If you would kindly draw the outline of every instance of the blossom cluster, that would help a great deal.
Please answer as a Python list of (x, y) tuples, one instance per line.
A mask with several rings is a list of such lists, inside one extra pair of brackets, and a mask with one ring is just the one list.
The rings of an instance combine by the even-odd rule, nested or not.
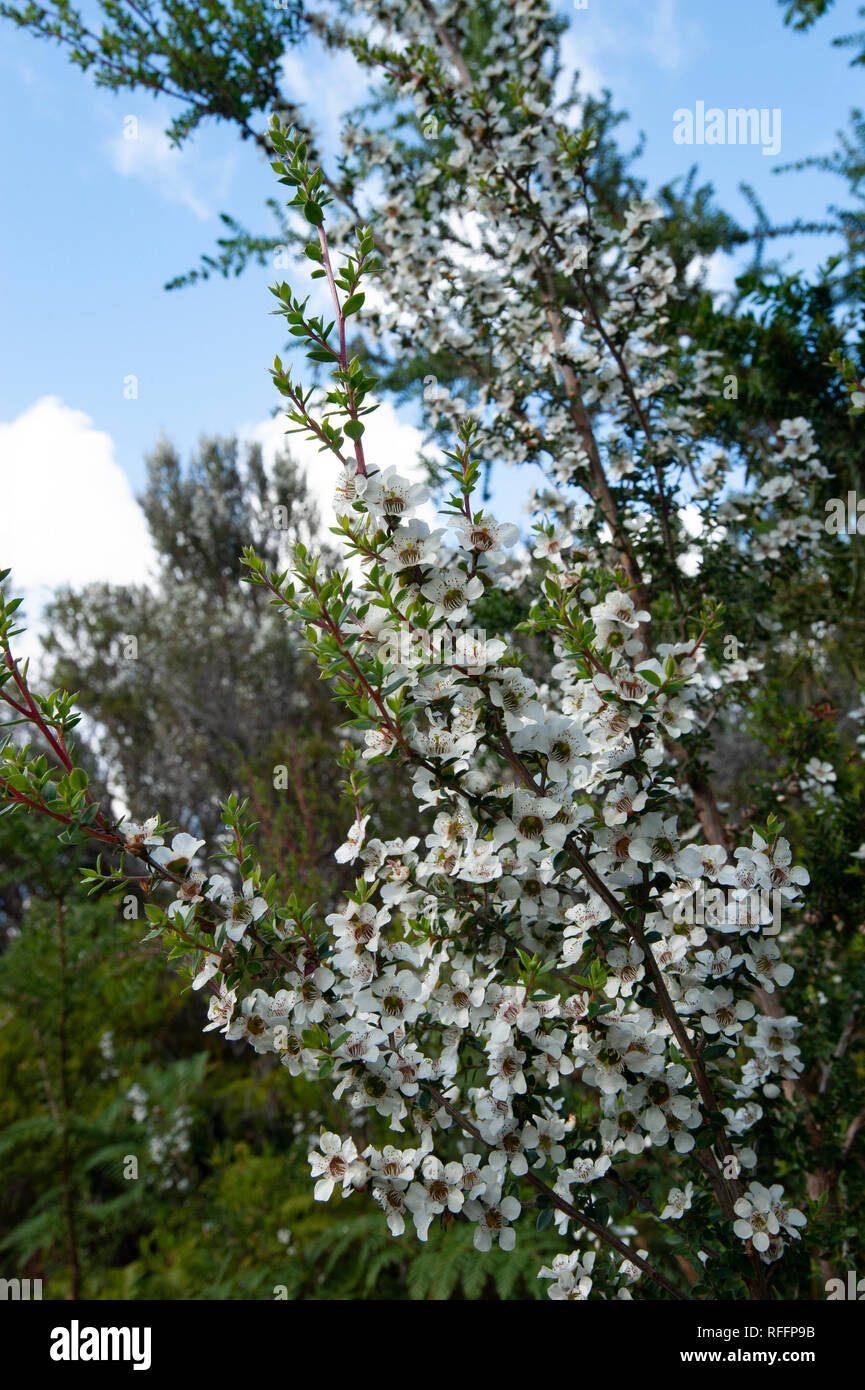
[[(315, 591), (311, 640), (324, 662), (335, 649), (350, 653), (369, 727), (360, 732), (366, 758), (399, 758), (410, 771), (421, 833), (392, 841), (368, 835), (371, 813), (358, 813), (336, 858), (357, 867), (357, 891), (328, 919), (328, 947), (313, 946), (280, 921), (254, 873), (236, 887), (227, 876), (181, 873), (169, 918), (190, 928), (216, 904), (222, 914), (193, 984), (215, 986), (207, 1026), (277, 1056), (293, 1074), (320, 1072), (324, 1050), (335, 1099), (384, 1118), (394, 1132), (416, 1131), (414, 1146), (356, 1149), (354, 1139), (325, 1134), (310, 1159), (318, 1199), (367, 1187), (397, 1236), (409, 1217), (423, 1240), (435, 1215), (473, 1221), (477, 1249), (512, 1248), (522, 1207), (512, 1183), (537, 1173), (551, 1194), (558, 1232), (570, 1235), (591, 1187), (618, 1162), (654, 1149), (732, 1156), (736, 1172), (759, 1161), (746, 1136), (785, 1080), (800, 1071), (795, 1019), (756, 1013), (753, 984), (773, 989), (792, 974), (761, 915), (731, 910), (716, 931), (682, 919), (681, 903), (710, 885), (723, 885), (732, 908), (762, 889), (794, 905), (807, 879), (782, 836), (758, 834), (734, 853), (681, 831), (665, 745), (693, 730), (700, 715), (702, 642), (664, 643), (646, 660), (636, 633), (645, 616), (623, 588), (588, 589), (577, 540), (539, 546), (547, 611), (535, 619), (554, 633), (555, 661), (543, 685), (517, 664), (502, 642), (493, 642), (470, 672), (460, 664), (460, 640), (439, 645), (451, 663), (381, 662), (401, 630), (445, 626), (459, 638), (514, 532), (471, 506), (470, 430), (465, 430), (454, 508), (421, 559), (417, 548), (385, 567), (409, 534), (425, 545), (432, 533), (416, 515), (427, 496), (394, 470), (372, 471), (339, 519), (348, 549), (361, 559), (362, 583), (340, 574)], [(283, 967), (273, 988), (228, 989), (224, 957), (242, 956), (262, 929), (279, 943)], [(129, 848), (187, 871), (201, 843), (179, 834), (167, 848), (153, 823), (126, 828)], [(745, 1217), (765, 1212), (732, 1181), (727, 1192), (736, 1231), (767, 1262), (783, 1253), (782, 1224), (766, 1216), (771, 1241), (757, 1241)], [(707, 1091), (706, 1044), (727, 1059), (724, 1108)], [(574, 1086), (596, 1095), (591, 1122), (578, 1124), (570, 1108)], [(300, 605), (293, 592), (253, 567), (291, 609)], [(710, 1143), (700, 1135), (713, 1105), (718, 1122)], [(670, 1197), (679, 1219), (690, 1203)], [(796, 1216), (783, 1225), (787, 1237), (796, 1236)], [(586, 1294), (585, 1271), (572, 1287)]]

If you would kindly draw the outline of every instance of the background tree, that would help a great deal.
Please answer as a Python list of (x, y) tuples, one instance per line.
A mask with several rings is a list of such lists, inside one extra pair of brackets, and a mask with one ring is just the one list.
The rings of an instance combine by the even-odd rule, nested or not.
[(232, 790), (253, 791), (259, 816), (271, 836), (285, 880), (306, 885), (315, 898), (323, 865), (334, 879), (328, 844), (341, 793), (327, 768), (339, 741), (333, 714), (317, 675), (271, 607), (240, 582), (240, 553), (253, 536), (283, 568), (295, 543), (309, 543), (319, 524), (301, 476), (286, 454), (279, 455), (270, 478), (257, 445), (241, 450), (235, 440), (205, 439), (185, 471), (171, 446), (163, 441), (147, 461), (147, 485), (141, 501), (156, 555), (152, 587), (93, 585), (80, 592), (61, 591), (47, 610), (45, 649), (55, 685), (77, 690), (91, 722), (89, 736), (102, 759), (113, 790), (134, 814), (158, 802), (175, 821), (206, 836), (219, 825), (219, 805)]
[[(803, 33), (808, 30), (821, 18), (832, 10), (835, 0), (777, 0), (784, 10), (784, 23)], [(865, 63), (865, 31), (833, 38), (833, 46), (857, 50), (851, 60), (851, 65), (860, 65)], [(857, 14), (860, 19), (865, 18), (865, 6), (859, 6)]]
[(286, 0), (275, 6), (252, 0), (206, 0), (202, 5), (179, 0), (98, 0), (98, 19), (86, 20), (82, 10), (65, 0), (17, 5), (3, 2), (0, 15), (37, 36), (61, 45), (71, 62), (90, 75), (96, 86), (113, 91), (135, 91), (166, 96), (180, 103), (181, 110), (167, 130), (172, 142), (179, 145), (208, 118), (228, 121), (237, 126), (244, 139), (256, 138), (249, 120), (281, 97), (281, 61), (286, 49), (300, 40), (303, 9), (301, 0)]

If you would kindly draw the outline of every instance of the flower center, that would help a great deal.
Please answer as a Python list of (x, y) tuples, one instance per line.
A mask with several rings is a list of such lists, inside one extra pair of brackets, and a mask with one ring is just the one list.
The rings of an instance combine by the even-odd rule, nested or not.
[(544, 825), (542, 818), (536, 815), (530, 814), (523, 817), (518, 824), (518, 829), (520, 833), (524, 838), (538, 840), (540, 839), (543, 831)]

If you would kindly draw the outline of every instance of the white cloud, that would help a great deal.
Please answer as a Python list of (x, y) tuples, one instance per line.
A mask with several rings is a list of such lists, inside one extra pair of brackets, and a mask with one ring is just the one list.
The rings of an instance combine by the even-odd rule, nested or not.
[(180, 149), (173, 147), (159, 123), (129, 115), (123, 117), (120, 131), (105, 143), (113, 167), (121, 176), (138, 178), (154, 188), (169, 201), (186, 206), (199, 220), (207, 220), (214, 215), (211, 203), (196, 190), (195, 183), (206, 186), (211, 197), (219, 199), (225, 196), (235, 163), (235, 154), (231, 153), (217, 160), (204, 160), (190, 145)]
[(565, 89), (574, 68), (580, 72), (580, 90), (598, 97), (605, 87), (614, 91), (618, 99), (632, 87), (636, 72), (646, 69), (646, 60), (668, 72), (681, 70), (705, 49), (706, 41), (702, 25), (691, 16), (683, 18), (679, 0), (654, 0), (654, 4), (646, 6), (643, 0), (621, 0), (613, 9), (591, 1), (585, 10), (574, 10), (566, 3), (560, 4), (560, 12), (570, 21), (561, 41), (565, 69), (560, 80), (560, 91)]
[(660, 67), (669, 71), (680, 70), (685, 64), (687, 59), (692, 58), (702, 50), (704, 42), (700, 25), (692, 19), (683, 19), (679, 11), (678, 0), (656, 0), (656, 6), (652, 14), (652, 25), (645, 37), (645, 49)]
[(3, 508), (0, 512), (0, 568), (11, 568), (14, 591), (25, 593), (25, 610), (31, 625), (53, 589), (67, 584), (75, 587), (97, 581), (121, 583), (145, 582), (153, 552), (146, 524), (123, 472), (115, 459), (112, 437), (96, 428), (86, 413), (66, 407), (58, 397), (45, 396), (9, 423), (0, 423), (0, 456), (3, 460)]
[(708, 256), (700, 255), (693, 258), (686, 269), (686, 279), (689, 284), (699, 284), (705, 289), (713, 293), (731, 294), (734, 290), (736, 277), (744, 270), (744, 259), (740, 257), (742, 264), (732, 255), (720, 249)]
[(302, 109), (304, 118), (313, 128), (325, 149), (334, 153), (339, 150), (342, 119), (347, 112), (363, 102), (368, 95), (370, 83), (368, 72), (348, 52), (329, 49), (316, 36), (310, 36), (300, 47), (287, 50), (280, 60), (284, 89), (295, 104)]
[(601, 96), (605, 88), (612, 86), (610, 78), (606, 72), (599, 52), (604, 48), (604, 36), (597, 26), (586, 22), (589, 11), (581, 12), (574, 16), (570, 28), (561, 35), (561, 47), (563, 68), (557, 87), (557, 94), (561, 99), (567, 93), (574, 70), (578, 71), (580, 76), (579, 88), (581, 95)]

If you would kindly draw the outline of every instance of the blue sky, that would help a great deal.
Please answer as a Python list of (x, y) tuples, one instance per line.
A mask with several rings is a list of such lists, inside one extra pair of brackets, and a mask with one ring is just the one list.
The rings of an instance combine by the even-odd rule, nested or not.
[[(279, 320), (270, 317), (272, 269), (253, 268), (236, 280), (165, 293), (163, 282), (196, 264), (220, 234), (219, 211), (230, 211), (254, 230), (270, 230), (264, 199), (275, 191), (268, 166), (226, 126), (211, 125), (177, 154), (160, 135), (175, 107), (138, 95), (101, 92), (55, 48), (0, 22), (0, 126), (3, 132), (4, 205), (0, 220), (0, 320), (5, 348), (0, 383), (0, 457), (7, 503), (10, 471), (18, 473), (0, 530), (0, 557), (34, 593), (68, 580), (136, 577), (146, 560), (146, 542), (130, 500), (143, 479), (143, 457), (163, 431), (186, 454), (201, 433), (254, 432), (273, 440), (268, 364), (282, 345)], [(608, 84), (617, 105), (632, 112), (622, 140), (646, 132), (646, 150), (638, 167), (652, 185), (687, 171), (696, 158), (726, 208), (747, 220), (739, 182), (752, 182), (775, 220), (820, 215), (841, 187), (825, 174), (772, 175), (775, 164), (830, 151), (851, 107), (862, 100), (862, 75), (830, 38), (856, 29), (856, 0), (844, 0), (807, 36), (785, 29), (777, 0), (589, 0), (585, 11), (561, 2), (572, 23), (564, 51), (594, 90)], [(702, 101), (708, 106), (781, 108), (784, 144), (777, 159), (745, 146), (682, 147), (673, 143), (673, 111)], [(287, 59), (295, 91), (316, 98), (325, 136), (332, 138), (341, 111), (361, 95), (350, 63), (295, 49)], [(382, 413), (388, 448), (403, 454), (417, 442), (408, 416), (399, 424), (391, 411)], [(812, 268), (832, 247), (822, 238), (785, 247), (793, 264)], [(137, 118), (139, 139), (123, 140), (124, 118)], [(128, 376), (138, 378), (138, 399), (123, 397)], [(731, 270), (719, 264), (711, 273), (720, 286)], [(80, 496), (70, 509), (68, 482)], [(83, 532), (73, 539), (70, 515)]]

